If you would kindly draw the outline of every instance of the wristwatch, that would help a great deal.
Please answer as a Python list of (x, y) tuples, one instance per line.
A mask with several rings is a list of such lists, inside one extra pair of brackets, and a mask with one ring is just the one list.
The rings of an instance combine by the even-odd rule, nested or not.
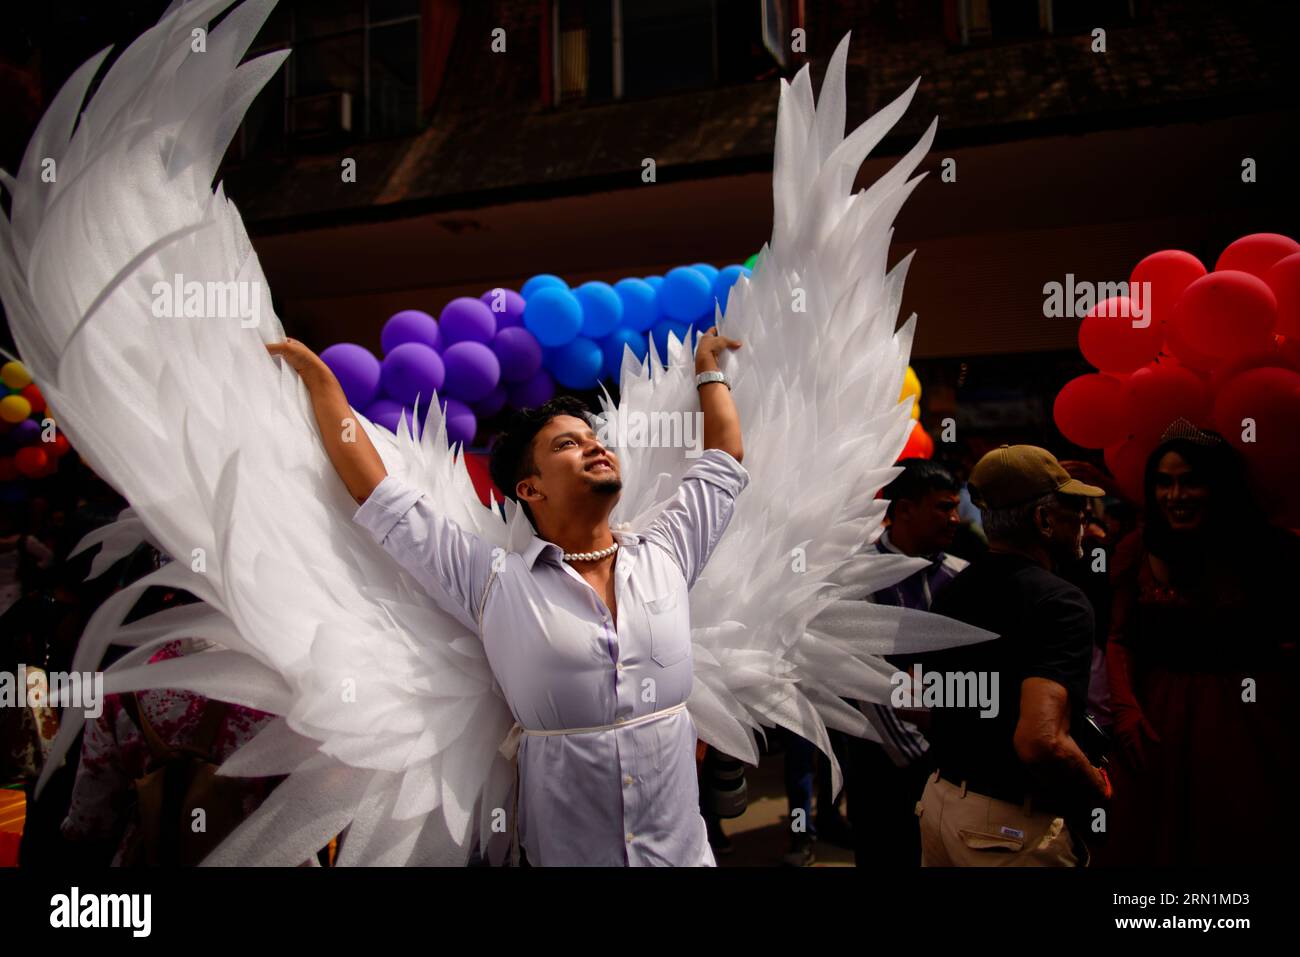
[(726, 386), (730, 390), (730, 384), (722, 372), (718, 371), (705, 371), (697, 374), (696, 379), (697, 388), (705, 384), (713, 382), (720, 382)]

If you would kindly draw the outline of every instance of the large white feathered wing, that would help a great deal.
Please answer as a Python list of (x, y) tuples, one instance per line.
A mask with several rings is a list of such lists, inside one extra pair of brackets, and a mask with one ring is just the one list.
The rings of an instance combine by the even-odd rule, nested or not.
[[(512, 723), (478, 639), (445, 613), (351, 519), (356, 507), (328, 462), (305, 389), (295, 373), (268, 355), (263, 343), (284, 338), (262, 272), (234, 206), (210, 183), (248, 104), (288, 54), (274, 53), (237, 65), (275, 0), (247, 0), (207, 36), (205, 53), (191, 50), (192, 33), (230, 5), (231, 0), (199, 0), (173, 6), (117, 60), (82, 113), (82, 100), (107, 51), (80, 68), (50, 105), (14, 178), (0, 179), (12, 196), (11, 216), (0, 220), (0, 291), (22, 356), (75, 448), (133, 507), (102, 539), (115, 551), (143, 537), (176, 559), (108, 600), (91, 620), (76, 654), (76, 669), (95, 669), (110, 642), (135, 647), (105, 674), (108, 693), (156, 687), (181, 688), (280, 715), (225, 764), (223, 773), (288, 776), (260, 809), (208, 858), (214, 864), (297, 864), (347, 826), (341, 864), (463, 863), (497, 807), (508, 807), (512, 769), (496, 750)], [(424, 489), (444, 514), (492, 542), (506, 543), (507, 525), (478, 502), (463, 462), (453, 459), (437, 414), (420, 442), (395, 436), (357, 416), (393, 473)], [(189, 590), (203, 601), (121, 625), (143, 588), (153, 584)], [(207, 637), (218, 649), (146, 666), (153, 649), (172, 637)], [(42, 785), (79, 730), (82, 716), (69, 710)], [(190, 316), (169, 292), (176, 276), (205, 290)], [(207, 294), (223, 288), (251, 294), (237, 308)]]
[[(781, 87), (774, 172), (775, 217), (772, 241), (760, 254), (751, 279), (741, 278), (731, 291), (719, 330), (744, 344), (723, 360), (742, 423), (749, 487), (739, 496), (731, 523), (691, 594), (695, 683), (688, 707), (703, 741), (751, 764), (758, 760), (754, 734), (765, 726), (784, 726), (830, 752), (827, 727), (876, 738), (864, 716), (842, 699), (887, 702), (894, 670), (882, 656), (987, 640), (993, 636), (945, 618), (857, 600), (906, 578), (927, 562), (878, 552), (873, 548), (887, 504), (874, 496), (890, 480), (912, 424), (908, 406), (899, 402), (916, 317), (895, 331), (909, 257), (886, 271), (893, 219), (920, 178), (909, 179), (933, 140), (934, 123), (911, 151), (866, 191), (849, 193), (861, 162), (904, 113), (917, 85), (844, 137), (846, 36), (831, 58), (816, 109), (807, 66)], [(634, 415), (698, 409), (692, 355), (670, 338), (666, 371), (653, 356), (641, 364), (625, 352), (619, 406), (605, 401), (605, 414), (630, 423)], [(689, 461), (678, 447), (619, 448), (626, 485), (618, 516), (642, 528), (672, 496)]]

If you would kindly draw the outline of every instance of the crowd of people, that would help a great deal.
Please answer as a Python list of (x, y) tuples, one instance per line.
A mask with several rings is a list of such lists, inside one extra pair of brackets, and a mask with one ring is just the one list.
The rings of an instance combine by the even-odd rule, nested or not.
[[(994, 641), (889, 662), (912, 683), (927, 672), (945, 678), (943, 690), (974, 689), (981, 678), (997, 675), (997, 702), (937, 699), (930, 708), (860, 704), (877, 740), (841, 735), (832, 739), (845, 776), (845, 823), (829, 790), (827, 764), (806, 742), (791, 742), (784, 752), (789, 821), (812, 820), (814, 827), (794, 827), (785, 864), (813, 864), (818, 840), (853, 849), (857, 866), (1242, 866), (1278, 860), (1297, 848), (1300, 829), (1290, 815), (1272, 813), (1296, 787), (1300, 702), (1294, 627), (1287, 626), (1287, 583), (1300, 568), (1300, 539), (1268, 522), (1251, 492), (1241, 457), (1223, 438), (1181, 421), (1171, 425), (1145, 465), (1144, 500), (1136, 505), (1121, 498), (1110, 478), (1086, 462), (1058, 462), (1049, 452), (1028, 445), (994, 449), (967, 474), (914, 458), (881, 494), (891, 503), (876, 549), (927, 559), (930, 564), (896, 585), (863, 598), (953, 617), (999, 635)], [(963, 513), (967, 501), (978, 506), (978, 520)]]
[[(925, 560), (927, 566), (865, 600), (949, 616), (988, 630), (996, 640), (924, 655), (889, 657), (909, 701), (858, 705), (873, 732), (866, 738), (831, 732), (844, 791), (832, 794), (828, 763), (812, 744), (789, 735), (783, 744), (784, 779), (792, 829), (786, 865), (812, 865), (819, 842), (852, 848), (858, 867), (1247, 865), (1268, 862), (1297, 848), (1297, 826), (1282, 804), (1295, 787), (1300, 704), (1294, 628), (1286, 628), (1289, 580), (1300, 567), (1300, 540), (1267, 522), (1250, 490), (1241, 458), (1222, 438), (1181, 421), (1172, 425), (1146, 463), (1143, 502), (1125, 502), (1104, 472), (1032, 446), (1002, 446), (972, 465), (910, 459), (881, 495), (889, 501), (884, 530), (870, 548)], [(271, 717), (180, 691), (111, 696), (39, 802), (29, 798), (58, 721), (50, 708), (4, 708), (3, 783), (24, 785), (30, 801), (21, 850), (23, 864), (188, 864), (255, 808), (277, 781), (213, 779), (211, 771)], [(113, 520), (126, 503), (72, 455), (63, 471), (28, 502), (6, 503), (0, 515), (0, 631), (4, 669), (66, 670), (87, 619), (107, 596), (167, 560), (145, 544), (103, 575), (87, 580), (93, 550), (68, 557), (84, 534)], [(726, 820), (744, 811), (744, 775), (739, 763), (701, 746), (701, 807), (715, 853), (730, 851)], [(217, 816), (204, 841), (184, 840), (175, 816), (187, 797), (164, 784), (165, 769), (181, 767), (190, 804), (198, 793)], [(132, 617), (193, 598), (152, 588)], [(152, 660), (204, 652), (205, 642), (170, 642)], [(927, 698), (926, 675), (939, 675), (937, 697)], [(989, 678), (996, 701), (973, 694)]]

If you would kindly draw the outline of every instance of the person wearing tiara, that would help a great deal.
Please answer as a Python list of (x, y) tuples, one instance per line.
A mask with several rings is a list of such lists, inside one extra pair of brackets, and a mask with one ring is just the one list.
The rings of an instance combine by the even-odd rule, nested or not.
[(731, 519), (736, 496), (746, 487), (740, 420), (716, 357), (741, 344), (709, 330), (696, 346), (696, 378), (703, 420), (703, 451), (684, 475), (676, 496), (641, 534), (610, 529), (609, 518), (622, 488), (618, 459), (593, 432), (591, 416), (580, 400), (566, 396), (518, 413), (493, 448), (489, 470), (498, 489), (519, 504), (534, 531), (524, 548), (503, 553), (434, 511), (419, 491), (390, 476), (363, 430), (355, 443), (343, 440), (339, 424), (351, 414), (342, 388), (320, 358), (294, 339), (267, 346), (297, 370), (307, 385), (327, 452), (359, 507), (354, 520), (422, 584), (442, 608), (481, 635), (491, 669), (518, 723), (501, 749), (510, 757), (518, 745), (517, 812), (508, 813), (528, 866), (714, 866), (699, 806), (695, 725), (685, 708), (693, 683), (688, 595)]
[(1179, 419), (1147, 459), (1144, 476), (1145, 510), (1143, 525), (1118, 545), (1112, 569), (1114, 597), (1107, 655), (1117, 749), (1109, 839), (1098, 855), (1098, 864), (1120, 866), (1234, 866), (1288, 859), (1297, 849), (1297, 819), (1288, 807), (1297, 792), (1300, 716), (1294, 624), (1293, 582), (1300, 565), (1300, 544), (1293, 535), (1269, 525), (1247, 485), (1243, 460), (1223, 439)]

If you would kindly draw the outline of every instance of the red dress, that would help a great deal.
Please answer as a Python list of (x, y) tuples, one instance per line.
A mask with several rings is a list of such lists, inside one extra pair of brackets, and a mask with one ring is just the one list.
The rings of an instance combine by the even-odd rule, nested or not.
[(1292, 806), (1298, 794), (1300, 691), (1298, 687), (1294, 590), (1298, 571), (1296, 540), (1282, 532), (1270, 537), (1264, 554), (1218, 556), (1191, 585), (1169, 587), (1158, 578), (1136, 532), (1117, 548), (1114, 573), (1115, 593), (1107, 663), (1117, 716), (1137, 705), (1153, 727), (1160, 743), (1145, 746), (1146, 766), (1138, 770), (1118, 752), (1111, 763), (1114, 792), (1106, 842), (1097, 855), (1097, 864), (1117, 866), (1228, 866), (1291, 862), (1297, 850), (1297, 819)]

